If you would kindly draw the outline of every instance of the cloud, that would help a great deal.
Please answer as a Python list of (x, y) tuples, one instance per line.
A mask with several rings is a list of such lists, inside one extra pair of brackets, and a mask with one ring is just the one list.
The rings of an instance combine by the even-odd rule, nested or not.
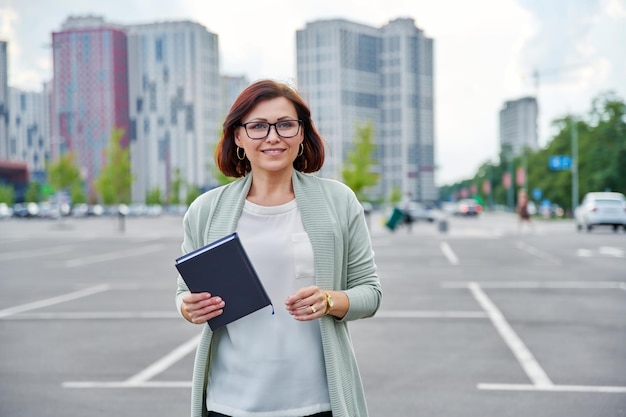
[[(525, 46), (520, 55), (522, 65), (538, 73), (538, 87), (534, 94), (538, 95), (540, 107), (540, 139), (544, 142), (549, 139), (554, 132), (550, 130), (550, 124), (553, 119), (570, 114), (584, 115), (591, 108), (591, 102), (597, 95), (606, 90), (626, 86), (626, 73), (625, 60), (617, 39), (626, 39), (626, 10), (619, 0), (589, 0), (572, 2), (560, 0), (553, 2), (545, 2), (538, 0), (520, 0), (521, 4), (531, 13), (537, 25), (537, 31)], [(626, 92), (622, 88), (621, 95)]]
[(620, 18), (626, 18), (626, 5), (621, 3), (620, 4), (620, 0), (608, 0), (604, 2), (604, 8), (608, 16), (613, 17)]

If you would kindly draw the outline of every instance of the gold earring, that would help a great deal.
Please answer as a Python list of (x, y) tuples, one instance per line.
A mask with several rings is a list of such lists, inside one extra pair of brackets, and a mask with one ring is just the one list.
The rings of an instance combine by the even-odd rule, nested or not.
[(244, 155), (240, 156), (240, 149), (244, 149), (240, 147), (237, 147), (236, 152), (237, 158), (240, 160), (244, 160), (246, 156), (245, 151), (246, 150), (243, 150), (243, 154)]
[(297, 156), (298, 156), (298, 157), (303, 155), (304, 150), (304, 146), (302, 142), (300, 144), (300, 151)]

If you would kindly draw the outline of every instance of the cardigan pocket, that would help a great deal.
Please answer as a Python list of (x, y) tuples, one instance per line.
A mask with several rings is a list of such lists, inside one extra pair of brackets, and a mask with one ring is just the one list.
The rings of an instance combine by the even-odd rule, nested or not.
[(309, 239), (308, 235), (305, 231), (304, 233), (293, 233), (291, 237), (293, 248), (295, 271), (295, 279), (314, 278), (314, 260), (313, 249)]

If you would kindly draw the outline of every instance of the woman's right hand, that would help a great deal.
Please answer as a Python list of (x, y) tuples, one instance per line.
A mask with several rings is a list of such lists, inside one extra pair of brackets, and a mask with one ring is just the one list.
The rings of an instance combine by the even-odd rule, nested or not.
[(181, 311), (185, 318), (192, 323), (197, 324), (202, 324), (213, 318), (222, 314), (225, 303), (219, 296), (212, 297), (210, 293), (193, 293), (189, 292), (183, 296), (182, 300)]

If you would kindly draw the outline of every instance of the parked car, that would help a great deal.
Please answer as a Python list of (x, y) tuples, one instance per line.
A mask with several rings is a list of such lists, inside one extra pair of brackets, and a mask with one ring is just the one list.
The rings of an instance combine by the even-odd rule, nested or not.
[(71, 210), (71, 215), (74, 217), (85, 217), (88, 215), (89, 209), (88, 205), (84, 203), (80, 203), (73, 206)]
[(418, 202), (413, 202), (413, 201), (409, 203), (409, 208), (408, 210), (411, 217), (412, 221), (416, 222), (421, 221), (433, 222), (435, 220), (435, 216), (432, 210), (423, 204)]
[(623, 193), (611, 192), (590, 192), (585, 195), (581, 203), (575, 210), (575, 219), (578, 231), (585, 229), (590, 232), (595, 226), (611, 226), (615, 232), (621, 227), (626, 231), (626, 198)]
[(473, 199), (463, 199), (458, 202), (455, 214), (461, 216), (476, 216), (480, 214), (483, 210), (483, 206), (479, 204)]
[(9, 205), (5, 203), (0, 203), (0, 219), (12, 217), (13, 213), (13, 208), (9, 207)]
[(13, 212), (13, 217), (26, 218), (31, 218), (39, 216), (39, 207), (37, 203), (33, 202), (27, 203), (18, 203), (14, 205)]
[(446, 215), (455, 215), (457, 210), (458, 204), (455, 202), (445, 201), (441, 203), (441, 212)]
[(61, 210), (58, 205), (47, 202), (42, 202), (38, 204), (38, 216), (42, 218), (53, 219), (58, 219), (61, 215)]

